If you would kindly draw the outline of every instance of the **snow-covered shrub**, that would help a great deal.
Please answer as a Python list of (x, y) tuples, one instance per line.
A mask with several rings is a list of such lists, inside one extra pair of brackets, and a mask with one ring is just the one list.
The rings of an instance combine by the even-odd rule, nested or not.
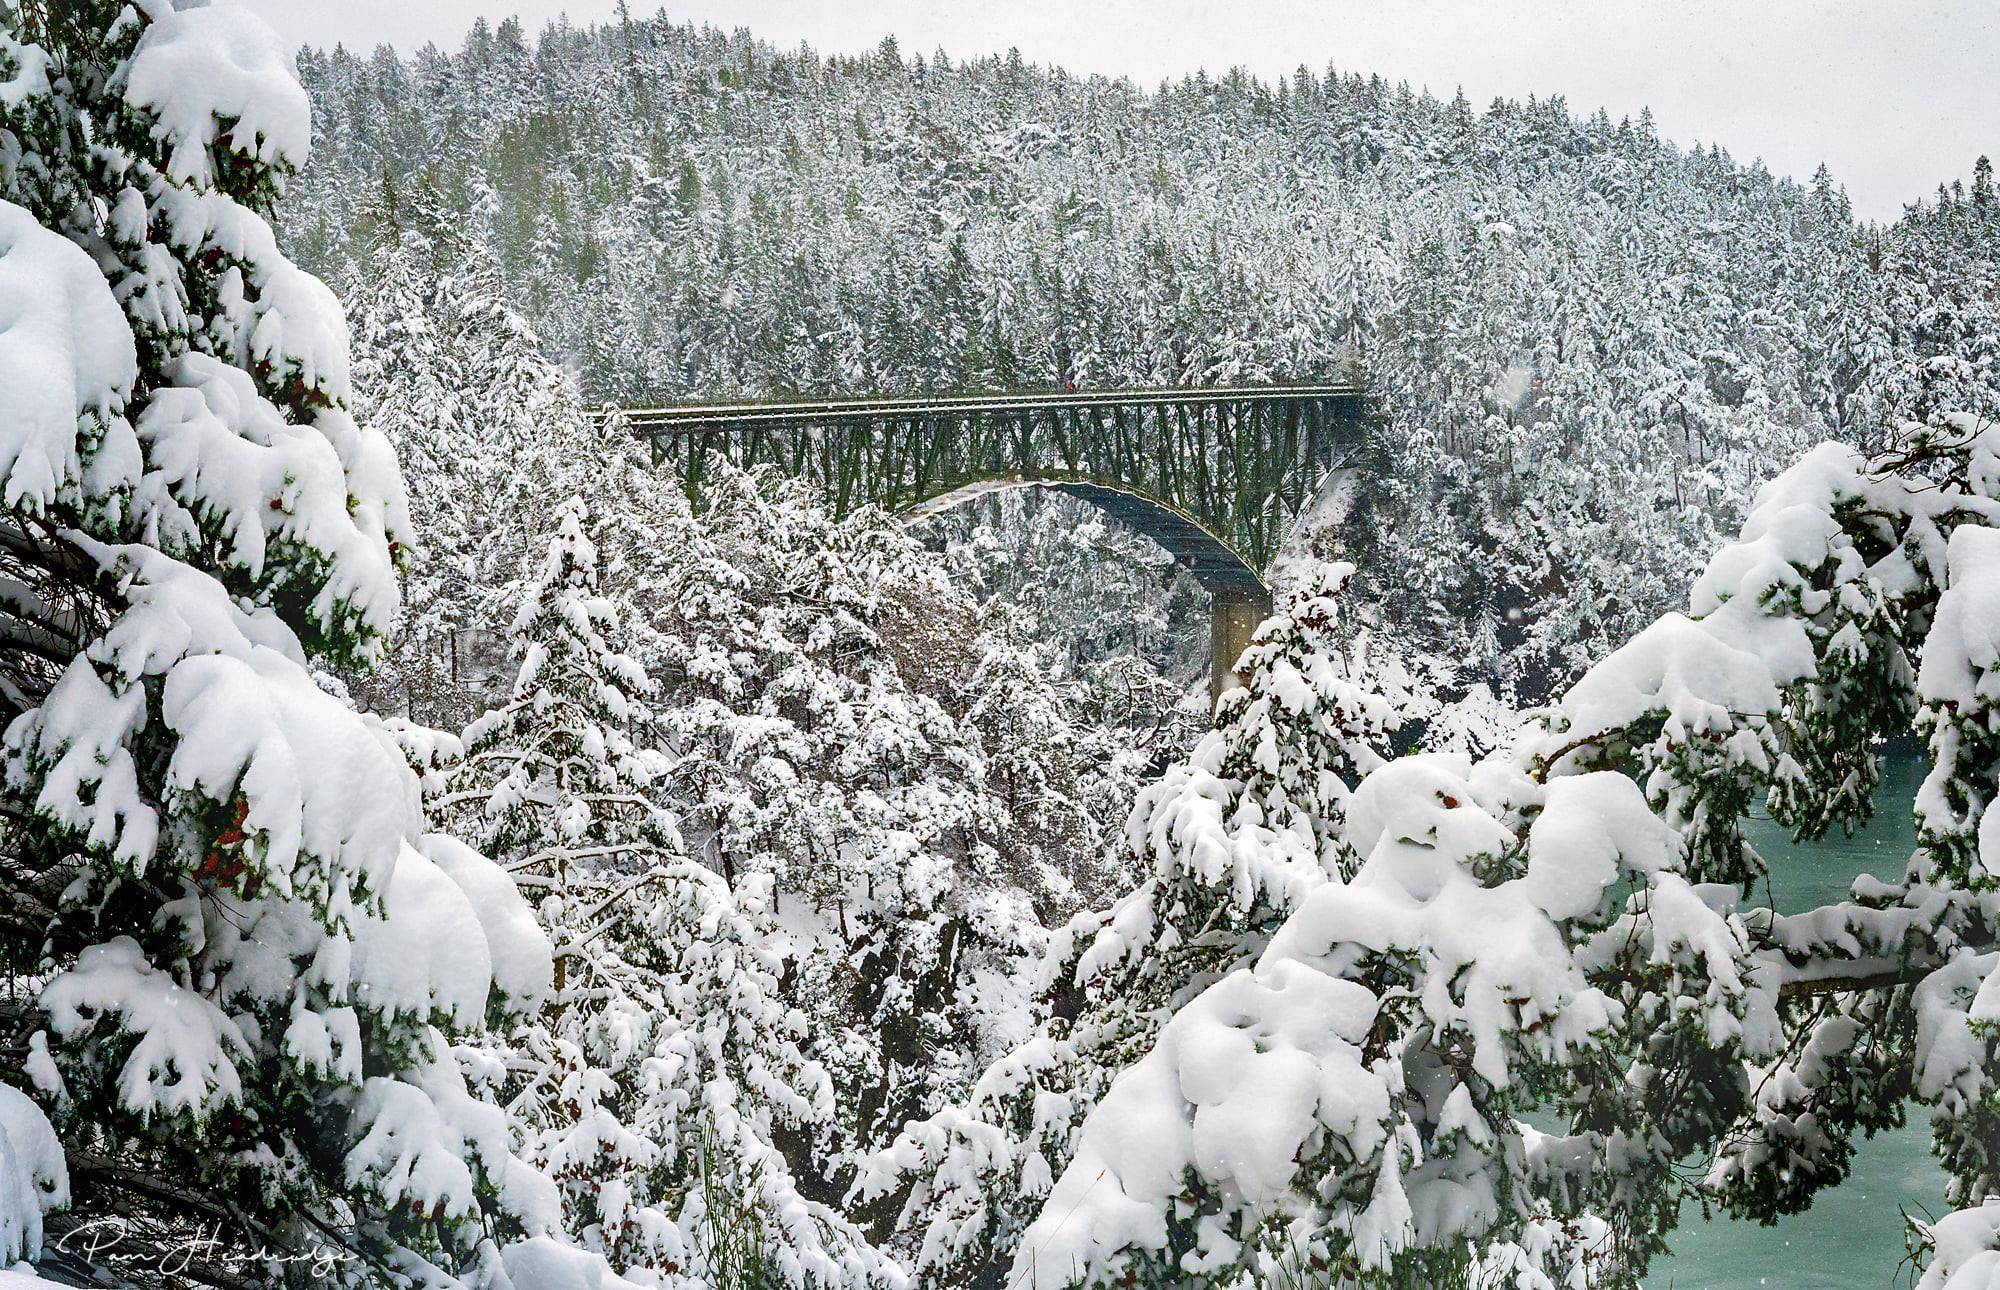
[[(342, 1280), (404, 1277), (436, 1283), (494, 1265), (500, 1244), (560, 1230), (554, 1186), (512, 1152), (503, 1111), (468, 1091), (450, 1040), (484, 1023), (499, 986), (547, 973), (547, 941), (516, 934), (526, 908), (489, 862), (428, 833), (415, 779), (390, 732), (318, 684), (314, 666), (363, 666), (380, 654), (409, 530), (402, 481), (388, 443), (352, 417), (347, 328), (331, 292), (280, 254), (264, 215), (310, 139), (306, 101), (278, 39), (243, 10), (81, 0), (56, 7), (0, 3), (0, 564), (7, 830), (0, 930), (34, 1005), (9, 1017), (34, 1092), (66, 1144), (75, 1213), (117, 1212), (166, 1237), (202, 1223), (253, 1280), (298, 1275), (287, 1254), (329, 1247)], [(60, 1198), (62, 1167), (36, 1123), (18, 1105), (5, 1116), (9, 1186), (30, 1177), (42, 1203)], [(8, 1254), (35, 1243), (10, 1195)]]

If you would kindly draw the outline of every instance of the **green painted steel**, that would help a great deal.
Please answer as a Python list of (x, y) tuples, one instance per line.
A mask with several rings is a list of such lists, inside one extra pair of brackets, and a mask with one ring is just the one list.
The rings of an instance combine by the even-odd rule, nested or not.
[(627, 410), (614, 414), (651, 443), (657, 461), (681, 474), (692, 496), (719, 459), (743, 468), (765, 464), (813, 481), (838, 512), (872, 504), (894, 513), (932, 509), (990, 486), (1044, 486), (1075, 493), (1160, 541), (1213, 592), (1239, 595), (1258, 590), (1289, 525), (1331, 471), (1359, 450), (1365, 397), (1355, 385), (1295, 384), (713, 403)]

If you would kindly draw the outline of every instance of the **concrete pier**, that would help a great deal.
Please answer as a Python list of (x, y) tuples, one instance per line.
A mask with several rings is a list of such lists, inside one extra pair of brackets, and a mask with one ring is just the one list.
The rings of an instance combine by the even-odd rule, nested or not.
[(1231, 588), (1213, 592), (1211, 598), (1211, 703), (1219, 699), (1224, 692), (1242, 684), (1234, 665), (1250, 643), (1257, 628), (1272, 611), (1272, 600), (1268, 590)]

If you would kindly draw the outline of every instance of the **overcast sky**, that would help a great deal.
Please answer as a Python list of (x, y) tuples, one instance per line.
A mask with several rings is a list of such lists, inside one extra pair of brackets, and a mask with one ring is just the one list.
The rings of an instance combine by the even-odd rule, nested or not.
[[(668, 9), (675, 19), (745, 27), (785, 47), (804, 39), (822, 52), (857, 52), (895, 33), (907, 54), (941, 47), (957, 58), (1018, 47), (1032, 61), (1137, 78), (1148, 84), (1203, 67), (1217, 72), (1239, 64), (1272, 78), (1301, 64), (1378, 73), (1448, 94), (1460, 84), (1480, 106), (1496, 95), (1562, 94), (1579, 114), (1605, 105), (1616, 118), (1650, 104), (1663, 133), (1681, 143), (1718, 141), (1742, 161), (1761, 156), (1774, 170), (1804, 178), (1824, 159), (1865, 217), (1893, 218), (1904, 201), (1933, 192), (1939, 180), (1966, 176), (1979, 153), (2000, 154), (2000, 5), (1990, 0), (1321, 0), (683, 0)], [(249, 0), (288, 40), (366, 50), (385, 41), (407, 51), (429, 40), (453, 48), (475, 15), (519, 14), (532, 31), (560, 11), (579, 22), (611, 14), (614, 0)], [(634, 13), (652, 12), (653, 0), (631, 0)]]

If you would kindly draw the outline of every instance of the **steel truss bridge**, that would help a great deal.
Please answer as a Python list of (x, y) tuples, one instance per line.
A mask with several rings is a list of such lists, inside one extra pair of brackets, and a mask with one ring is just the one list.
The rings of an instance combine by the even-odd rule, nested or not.
[(1265, 577), (1287, 530), (1329, 475), (1360, 448), (1365, 409), (1363, 390), (1350, 384), (1292, 384), (729, 402), (628, 409), (618, 414), (634, 433), (649, 440), (656, 462), (679, 473), (694, 497), (717, 461), (743, 468), (767, 465), (814, 484), (839, 514), (865, 504), (913, 518), (930, 515), (994, 489), (1033, 486), (1075, 494), (1157, 541), (1210, 592), (1214, 606), (1212, 684), (1217, 693), (1230, 682), (1232, 665), (1271, 603)]

